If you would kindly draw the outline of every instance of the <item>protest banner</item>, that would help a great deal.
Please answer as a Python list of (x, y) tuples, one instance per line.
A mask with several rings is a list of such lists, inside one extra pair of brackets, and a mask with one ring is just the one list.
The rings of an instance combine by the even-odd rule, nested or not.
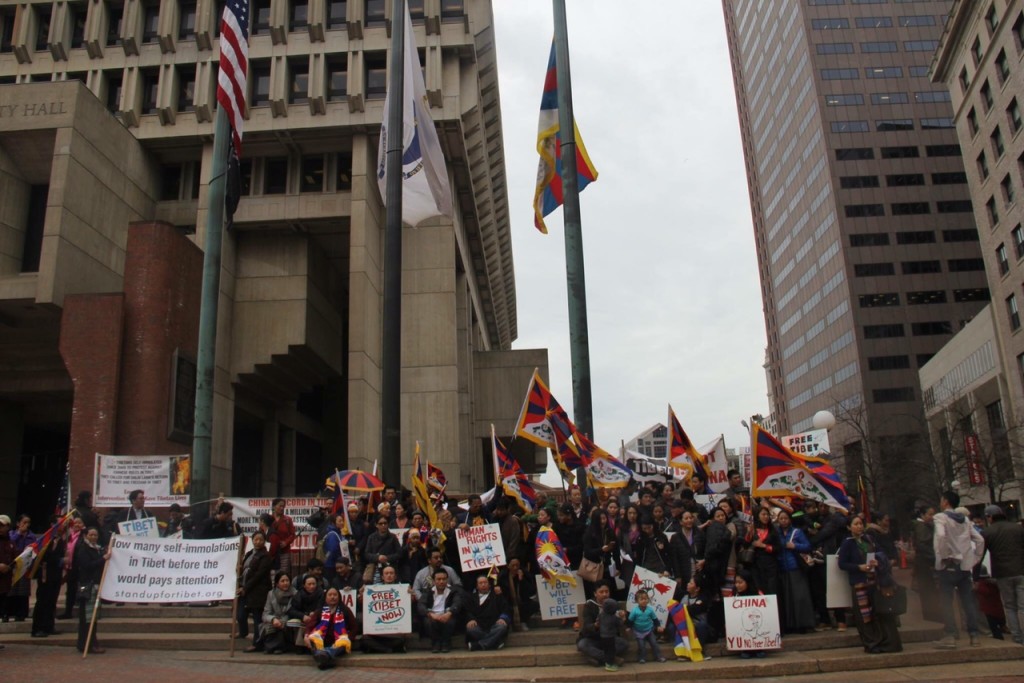
[(355, 589), (347, 588), (340, 591), (341, 597), (341, 604), (345, 605), (355, 616), (356, 610), (358, 592)]
[(100, 590), (100, 597), (110, 601), (136, 603), (167, 603), (201, 601), (232, 600), (235, 595), (240, 539), (188, 540), (134, 537), (115, 535), (111, 539), (111, 555)]
[(135, 537), (160, 537), (157, 519), (153, 517), (133, 520), (118, 523), (118, 533), (121, 535)]
[(796, 453), (812, 457), (830, 457), (830, 446), (827, 429), (818, 429), (784, 436), (780, 439), (785, 446)]
[(363, 595), (363, 633), (371, 635), (393, 635), (410, 633), (412, 628), (411, 597), (408, 584), (379, 584), (366, 586)]
[(654, 572), (638, 566), (634, 570), (633, 576), (630, 585), (626, 605), (627, 614), (637, 604), (636, 597), (637, 591), (641, 589), (646, 591), (650, 600), (650, 605), (654, 610), (661, 626), (665, 626), (670, 621), (668, 603), (673, 597), (678, 583), (670, 577), (663, 577)]
[(576, 586), (564, 581), (549, 582), (540, 575), (535, 576), (540, 609), (540, 616), (542, 620), (559, 620), (577, 616), (577, 605), (586, 602), (583, 582), (577, 578)]
[[(316, 498), (285, 498), (285, 507), (284, 514), (291, 518), (296, 530), (296, 538), (292, 545), (292, 552), (315, 549), (317, 540), (317, 530), (306, 522), (307, 518), (320, 507), (329, 507), (332, 501)], [(272, 514), (272, 498), (266, 498), (226, 498), (225, 500), (234, 506), (233, 518), (239, 525), (244, 534), (248, 536), (258, 529), (260, 514)]]
[(135, 490), (142, 490), (146, 496), (146, 508), (165, 508), (174, 503), (189, 506), (190, 474), (189, 455), (167, 456), (116, 456), (96, 453), (95, 458), (94, 507), (127, 507), (129, 493)]
[(466, 529), (456, 529), (456, 537), (461, 564), (463, 572), (489, 569), (496, 564), (499, 568), (507, 563), (503, 544), (501, 539), (499, 524), (487, 524)]
[(781, 649), (782, 645), (780, 622), (776, 595), (756, 595), (754, 596), (737, 596), (724, 599), (725, 609), (726, 642), (728, 651), (768, 650)]

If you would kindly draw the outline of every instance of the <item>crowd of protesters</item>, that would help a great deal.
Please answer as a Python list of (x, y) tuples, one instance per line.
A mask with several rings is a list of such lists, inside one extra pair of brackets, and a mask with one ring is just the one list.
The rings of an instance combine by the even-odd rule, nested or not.
[[(674, 643), (673, 623), (659, 623), (643, 594), (631, 610), (619, 611), (637, 566), (676, 581), (674, 599), (686, 605), (701, 643), (713, 643), (725, 634), (725, 602), (733, 595), (776, 595), (783, 634), (856, 628), (866, 653), (901, 651), (897, 612), (886, 606), (899, 591), (892, 573), (902, 551), (887, 516), (833, 508), (810, 501), (751, 500), (737, 472), (731, 471), (729, 491), (708, 498), (699, 479), (677, 489), (671, 484), (599, 490), (587, 499), (579, 488), (571, 488), (563, 504), (539, 494), (534, 512), (526, 513), (512, 499), (498, 497), (487, 504), (474, 494), (460, 507), (451, 502), (439, 511), (439, 529), (430, 527), (424, 514), (414, 508), (409, 493), (388, 487), (378, 502), (354, 499), (344, 515), (321, 511), (306, 521), (317, 529), (317, 554), (301, 567), (292, 564), (296, 525), (285, 513), (285, 500), (274, 499), (271, 514), (263, 515), (244, 555), (238, 588), (237, 634), (253, 640), (247, 651), (271, 654), (308, 650), (322, 669), (356, 648), (368, 653), (405, 651), (405, 637), (363, 634), (358, 596), (353, 610), (341, 598), (372, 584), (407, 584), (413, 606), (413, 627), (435, 652), (449, 652), (455, 632), (463, 632), (469, 650), (500, 649), (513, 630), (528, 630), (540, 617), (535, 577), (540, 571), (534, 550), (539, 529), (549, 527), (559, 538), (571, 567), (582, 571), (587, 602), (580, 615), (561, 624), (578, 630), (577, 650), (591, 663), (615, 670), (627, 650), (622, 627), (629, 627), (638, 647), (638, 661), (664, 659), (659, 643)], [(953, 600), (958, 596), (971, 646), (983, 632), (1020, 643), (1024, 600), (1024, 526), (1008, 521), (999, 506), (986, 506), (984, 519), (971, 520), (954, 492), (945, 493), (939, 508), (921, 508), (906, 551), (913, 566), (913, 589), (920, 594), (924, 616), (944, 623), (946, 634), (936, 647), (956, 647), (958, 632)], [(118, 522), (149, 517), (142, 492), (132, 492), (128, 509), (108, 514), (100, 524), (87, 492), (79, 496), (73, 521), (60, 530), (34, 579), (38, 584), (32, 631), (37, 638), (53, 633), (60, 585), (68, 586), (64, 618), (79, 606), (79, 650), (83, 649), (109, 537)], [(0, 517), (0, 602), (3, 620), (28, 618), (29, 578), (10, 584), (12, 558), (32, 539), (29, 519)], [(508, 564), (499, 570), (461, 571), (455, 529), (497, 523)], [(203, 539), (238, 536), (231, 503), (219, 502), (210, 517), (196, 527), (174, 506), (165, 530)], [(828, 609), (825, 558), (835, 554), (850, 583), (850, 609)], [(986, 548), (991, 558), (992, 576), (979, 575), (979, 565)], [(90, 652), (102, 653), (94, 631)], [(763, 656), (764, 652), (742, 652), (741, 657)]]

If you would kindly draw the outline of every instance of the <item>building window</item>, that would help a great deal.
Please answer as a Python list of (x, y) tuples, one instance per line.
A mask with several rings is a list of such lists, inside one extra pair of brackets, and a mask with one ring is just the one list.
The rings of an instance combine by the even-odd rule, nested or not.
[(977, 115), (975, 108), (973, 106), (968, 112), (966, 118), (969, 130), (972, 136), (976, 135), (979, 131), (979, 127)]
[(868, 358), (869, 371), (896, 370), (910, 368), (910, 358), (906, 355), (894, 355), (890, 356), (877, 356)]
[(155, 113), (157, 109), (157, 99), (159, 76), (159, 69), (144, 69), (140, 70), (142, 96), (141, 109), (141, 114), (148, 114)]
[(898, 49), (895, 41), (876, 41), (872, 42), (861, 42), (860, 47), (862, 53), (884, 53), (897, 52)]
[(891, 263), (867, 263), (863, 264), (854, 264), (854, 277), (890, 276), (895, 274), (894, 265)]
[(325, 171), (324, 166), (324, 157), (321, 153), (320, 155), (304, 156), (301, 162), (302, 166), (302, 170), (300, 182), (300, 192), (324, 192)]
[(897, 338), (905, 336), (905, 329), (903, 324), (883, 324), (881, 325), (868, 325), (864, 326), (864, 337), (868, 339)]
[(464, 0), (441, 0), (441, 15), (442, 21), (448, 20), (449, 21), (461, 19), (465, 14)]
[(913, 119), (883, 119), (875, 121), (875, 129), (879, 132), (902, 131), (914, 130)]
[(988, 178), (989, 174), (989, 169), (985, 152), (981, 151), (977, 159), (977, 164), (980, 175), (982, 179)]
[(1009, 124), (1013, 133), (1015, 134), (1022, 128), (1022, 120), (1020, 107), (1015, 96), (1011, 101), (1006, 111)]
[(914, 41), (904, 41), (903, 46), (905, 51), (910, 52), (935, 52), (938, 47), (938, 40), (918, 40)]
[(1014, 200), (1014, 191), (1013, 189), (1010, 175), (1006, 174), (1000, 184), (1004, 201), (1007, 205), (1012, 204)]
[(907, 93), (897, 92), (895, 93), (872, 93), (871, 98), (872, 104), (879, 105), (885, 105), (904, 104), (910, 102)]
[(49, 185), (32, 185), (29, 191), (27, 214), (22, 252), (21, 269), (22, 273), (38, 272), (40, 263), (49, 189)]
[(34, 8), (37, 18), (37, 29), (35, 47), (35, 51), (44, 51), (48, 50), (49, 41), (48, 40), (50, 27), (52, 16), (52, 5), (35, 5)]
[(967, 272), (984, 271), (984, 261), (980, 258), (967, 258), (965, 259), (951, 259), (947, 261), (947, 267), (949, 272)]
[(957, 289), (953, 290), (954, 296), (954, 301), (958, 303), (962, 303), (982, 301), (990, 301), (990, 291), (986, 288), (971, 288), (969, 289)]
[(965, 66), (961, 71), (959, 75), (959, 81), (962, 89), (965, 93), (969, 88), (971, 83), (969, 74)]
[(256, 35), (263, 33), (269, 32), (271, 17), (271, 4), (270, 0), (254, 0), (253, 4), (251, 34)]
[(79, 48), (83, 47), (84, 43), (85, 25), (87, 9), (87, 4), (77, 5), (69, 3), (68, 5), (69, 19), (72, 25), (71, 44), (71, 48)]
[(853, 43), (824, 43), (816, 44), (816, 51), (818, 55), (835, 54), (850, 54), (854, 53)]
[(925, 184), (924, 178), (924, 174), (893, 174), (886, 176), (886, 182), (887, 186), (920, 186)]
[(986, 204), (986, 209), (989, 220), (993, 227), (999, 222), (999, 216), (997, 207), (995, 197), (990, 197)]
[(142, 43), (152, 43), (157, 41), (159, 36), (159, 3), (153, 3), (152, 2), (143, 6), (143, 28)]
[(892, 215), (921, 215), (930, 213), (930, 208), (928, 202), (906, 202), (902, 203), (892, 203), (891, 206)]
[(1005, 145), (1001, 131), (998, 125), (997, 125), (990, 137), (992, 148), (997, 158), (1001, 158), (1005, 150)]
[(328, 28), (341, 28), (347, 26), (347, 0), (330, 0), (328, 4)]
[(994, 102), (990, 85), (987, 79), (983, 84), (980, 91), (981, 96), (984, 103), (986, 112), (990, 110)]
[(382, 98), (386, 96), (386, 56), (382, 53), (374, 54), (366, 53), (365, 57), (366, 81), (366, 95), (367, 99)]
[(821, 19), (812, 19), (812, 28), (816, 30), (822, 30), (843, 29), (850, 28), (849, 19), (843, 18), (825, 18)]
[(292, 0), (290, 10), (290, 31), (297, 31), (306, 29), (308, 26), (308, 13), (309, 5), (308, 0)]
[(0, 8), (0, 54), (13, 52), (13, 39), (15, 12), (13, 7), (7, 8), (8, 7)]
[(849, 234), (850, 247), (886, 246), (890, 244), (888, 233), (860, 233), (858, 234)]
[(924, 118), (920, 119), (920, 122), (922, 130), (947, 129), (953, 129), (955, 126), (953, 119), (950, 117), (938, 117), (934, 118)]
[(917, 291), (907, 292), (907, 305), (913, 305), (943, 304), (947, 302), (946, 292), (943, 290), (934, 290), (932, 291)]
[(935, 26), (935, 17), (928, 15), (914, 15), (912, 16), (903, 16), (899, 17), (899, 26), (904, 27)]
[(339, 55), (328, 60), (327, 65), (327, 100), (334, 101), (345, 99), (347, 95), (347, 58), (343, 55)]
[(178, 84), (177, 111), (182, 112), (194, 111), (195, 71), (194, 67), (189, 66), (178, 69)]
[(874, 158), (873, 148), (840, 148), (835, 150), (836, 161), (867, 160)]
[(106, 41), (106, 46), (114, 46), (121, 45), (121, 33), (124, 8), (123, 4), (108, 4), (109, 20)]
[(937, 260), (926, 260), (924, 261), (905, 261), (901, 263), (901, 270), (904, 275), (919, 274), (941, 273), (941, 262)]
[(293, 104), (308, 103), (309, 86), (308, 71), (308, 61), (304, 59), (295, 60), (289, 61), (290, 80), (289, 95), (289, 103)]
[(935, 231), (926, 230), (924, 231), (900, 231), (896, 233), (896, 241), (898, 245), (917, 244), (928, 244), (936, 242)]
[(878, 176), (842, 176), (840, 179), (840, 187), (843, 189), (868, 188), (876, 188), (880, 186), (879, 180)]
[(1018, 52), (1024, 47), (1024, 12), (1021, 12), (1012, 27), (1014, 38)]
[(1000, 244), (995, 251), (999, 272), (1002, 277), (1008, 273), (1010, 268), (1006, 249), (1004, 244)]
[(348, 152), (342, 152), (337, 154), (337, 163), (336, 190), (340, 191), (345, 190), (351, 190), (352, 184), (352, 155)]
[(976, 38), (971, 47), (971, 53), (975, 67), (979, 65), (983, 58), (984, 54), (979, 36)]
[(864, 133), (869, 132), (869, 125), (867, 121), (860, 120), (856, 121), (834, 121), (830, 123), (832, 133)]
[(899, 387), (895, 388), (890, 388), (876, 389), (872, 390), (872, 398), (875, 403), (909, 402), (915, 400), (915, 393), (913, 387)]
[(864, 308), (883, 307), (898, 306), (900, 303), (900, 297), (898, 292), (889, 292), (888, 293), (868, 294), (859, 296), (859, 307)]
[(890, 67), (883, 67), (865, 68), (865, 77), (870, 79), (887, 78), (903, 78), (902, 67), (896, 66), (892, 66)]
[(264, 183), (263, 194), (268, 195), (287, 193), (288, 159), (283, 157), (281, 158), (269, 158), (265, 160), (264, 167)]
[(893, 21), (891, 17), (857, 17), (855, 20), (855, 25), (859, 28), (870, 28), (874, 29), (881, 28), (888, 28), (893, 26)]
[(919, 157), (919, 149), (915, 146), (902, 146), (898, 147), (881, 147), (881, 156), (883, 159), (904, 158), (915, 158)]
[(1005, 50), (1000, 50), (996, 58), (995, 64), (1000, 84), (1004, 83), (1009, 76), (1009, 64)]
[(932, 185), (938, 185), (967, 184), (968, 180), (965, 172), (943, 172), (941, 173), (931, 173)]
[(976, 242), (980, 240), (976, 229), (972, 228), (966, 229), (959, 229), (943, 230), (943, 241), (948, 243), (969, 242)]
[(1020, 223), (1011, 232), (1014, 242), (1015, 258), (1019, 260), (1024, 257), (1024, 229)]
[(250, 98), (250, 106), (253, 107), (265, 106), (269, 105), (270, 97), (270, 65), (268, 60), (253, 60), (250, 64), (249, 70), (251, 87)]
[(997, 29), (999, 21), (998, 13), (993, 2), (986, 13), (985, 19), (990, 35)]
[(864, 103), (864, 99), (863, 95), (857, 94), (829, 94), (825, 96), (826, 106), (850, 106), (861, 105)]
[(195, 2), (183, 2), (179, 4), (180, 10), (178, 32), (178, 40), (194, 40), (195, 36), (195, 32), (197, 11), (197, 6)]
[(949, 91), (944, 90), (942, 91), (927, 91), (915, 92), (915, 101), (919, 103), (928, 103), (951, 102), (951, 97)]
[(859, 78), (858, 70), (854, 68), (849, 68), (841, 69), (837, 68), (835, 69), (822, 69), (820, 73), (823, 80), (855, 80)]
[(952, 324), (947, 321), (930, 321), (932, 322), (912, 323), (912, 336), (928, 336), (951, 335), (953, 331)]
[(367, 26), (385, 26), (385, 0), (365, 0), (365, 18)]
[(928, 157), (936, 157), (959, 156), (961, 155), (961, 150), (959, 145), (955, 144), (941, 144), (939, 145), (930, 145), (926, 146), (926, 153)]
[(848, 205), (844, 207), (845, 215), (850, 218), (859, 217), (885, 216), (884, 204), (860, 204), (858, 205)]
[(1012, 294), (1006, 298), (1006, 304), (1007, 312), (1010, 324), (1011, 330), (1015, 331), (1020, 328), (1020, 316), (1015, 294)]
[(106, 83), (106, 108), (112, 113), (117, 113), (120, 109), (120, 105), (123, 83), (123, 72), (119, 69), (104, 72)]

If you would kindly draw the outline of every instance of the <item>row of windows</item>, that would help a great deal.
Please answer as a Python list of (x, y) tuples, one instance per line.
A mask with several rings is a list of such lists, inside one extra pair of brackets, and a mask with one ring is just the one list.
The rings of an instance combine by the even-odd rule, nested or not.
[[(899, 51), (898, 41), (871, 41), (859, 43), (860, 53), (894, 53)], [(819, 43), (815, 45), (817, 54), (823, 55), (832, 54), (851, 54), (855, 53), (854, 44), (850, 42), (839, 42), (835, 43)], [(918, 52), (922, 51), (933, 52), (938, 48), (938, 40), (916, 40), (903, 42), (903, 50), (907, 52)]]
[[(874, 131), (879, 132), (910, 131), (915, 129), (914, 120), (910, 118), (899, 118), (897, 119), (879, 119), (874, 121)], [(867, 133), (871, 131), (870, 121), (862, 120), (829, 122), (832, 133)], [(955, 127), (952, 117), (931, 117), (918, 119), (921, 130), (950, 129)]]
[[(941, 260), (919, 260), (917, 261), (900, 261), (901, 273), (904, 275), (942, 273)], [(891, 262), (876, 262), (872, 263), (854, 264), (854, 274), (858, 277), (883, 276), (895, 275), (895, 265)], [(950, 271), (961, 272), (985, 269), (984, 268), (982, 259), (954, 259), (949, 262)]]
[[(1000, 84), (1004, 83), (1009, 74), (1009, 63), (1005, 50), (1001, 50), (995, 60), (996, 69)], [(1024, 12), (1021, 12), (1012, 27), (1013, 34), (1018, 53), (1024, 48)], [(985, 22), (988, 32), (988, 37), (992, 36), (999, 24), (999, 15), (994, 3), (987, 9)], [(984, 57), (985, 51), (979, 34), (974, 40), (970, 49), (974, 67), (979, 67)], [(971, 75), (966, 64), (962, 69), (958, 78), (961, 88), (966, 92), (971, 84)], [(987, 80), (984, 86), (988, 86)]]
[[(867, 146), (867, 148), (839, 148), (835, 150), (835, 156), (837, 161), (870, 160), (875, 158), (874, 149)], [(898, 146), (896, 147), (881, 147), (879, 151), (881, 159), (908, 158), (920, 158), (920, 149), (916, 146)], [(927, 145), (925, 149), (926, 157), (937, 157), (960, 156), (961, 152), (960, 146), (956, 144), (941, 144), (939, 145)]]
[[(900, 338), (906, 336), (905, 324), (900, 323), (865, 325), (863, 329), (865, 339)], [(932, 321), (928, 322), (911, 323), (911, 336), (930, 336), (953, 335), (953, 325), (947, 321)]]
[[(885, 66), (883, 67), (864, 67), (864, 78), (871, 79), (903, 78), (903, 68), (899, 66)], [(856, 68), (827, 68), (820, 70), (820, 75), (823, 80), (858, 80), (861, 72)], [(914, 77), (928, 77), (929, 69), (928, 65), (908, 66), (909, 76)]]
[[(845, 215), (849, 218), (886, 216), (885, 207), (882, 203), (873, 203), (869, 204), (854, 204), (844, 206)], [(892, 215), (912, 215), (927, 214), (931, 212), (929, 202), (908, 202), (904, 203), (894, 203), (890, 205)], [(937, 213), (967, 213), (972, 211), (972, 205), (970, 200), (949, 200), (935, 202)]]
[[(908, 15), (896, 17), (896, 26), (905, 27), (936, 26), (936, 17), (931, 15)], [(882, 16), (874, 17), (856, 17), (853, 24), (858, 28), (889, 28), (894, 26), (894, 17)], [(821, 18), (812, 20), (812, 29), (819, 30), (849, 29), (851, 25), (848, 18), (836, 17), (838, 18)]]
[[(889, 233), (854, 233), (849, 235), (850, 247), (886, 246), (890, 245)], [(896, 243), (902, 245), (936, 243), (936, 235), (934, 231), (926, 230), (922, 231), (901, 231), (896, 233)], [(951, 229), (942, 231), (943, 241), (948, 243), (969, 242), (975, 242), (979, 241), (977, 230), (973, 228), (965, 229)]]
[[(840, 185), (841, 189), (874, 188), (880, 187), (880, 180), (878, 175), (865, 175), (861, 176), (840, 176)], [(924, 174), (890, 174), (885, 176), (886, 187), (922, 186), (926, 184)], [(967, 184), (966, 172), (944, 172), (931, 174), (932, 185)]]
[[(901, 298), (899, 292), (889, 292), (861, 295), (857, 298), (860, 308), (871, 308), (901, 306)], [(948, 302), (946, 290), (927, 290), (906, 292), (906, 305), (920, 305), (943, 304)], [(954, 302), (961, 303), (969, 301), (988, 300), (987, 295), (982, 295), (975, 288), (965, 290), (954, 290)], [(974, 263), (968, 263), (971, 270), (984, 270), (982, 259), (963, 259)], [(978, 299), (979, 295), (985, 298)]]
[[(245, 196), (286, 194), (296, 191), (300, 193), (330, 192), (350, 190), (352, 158), (350, 153), (304, 155), (297, 158), (281, 157), (245, 158), (240, 163), (241, 194)], [(161, 169), (161, 200), (197, 199), (199, 195), (199, 161), (180, 164), (166, 164)]]
[[(1021, 224), (1017, 224), (1010, 233), (1013, 240), (1014, 253), (1017, 261), (1020, 261), (1024, 256), (1024, 228)], [(1005, 243), (1000, 243), (995, 251), (999, 272), (1001, 276), (1008, 274), (1010, 267), (1008, 254)]]
[[(887, 93), (872, 93), (870, 97), (871, 103), (875, 105), (884, 105), (907, 104), (911, 101), (907, 92), (889, 92)], [(826, 106), (855, 106), (864, 104), (865, 100), (863, 94), (834, 94), (824, 95)], [(926, 91), (914, 93), (914, 103), (925, 103), (948, 102), (952, 100), (948, 91)]]

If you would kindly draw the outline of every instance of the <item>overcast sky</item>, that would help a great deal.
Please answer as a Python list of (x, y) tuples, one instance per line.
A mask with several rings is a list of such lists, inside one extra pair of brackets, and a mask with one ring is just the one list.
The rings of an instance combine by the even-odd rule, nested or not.
[[(599, 177), (581, 195), (596, 443), (611, 451), (657, 422), (666, 423), (666, 404), (671, 403), (685, 430), (698, 446), (724, 433), (729, 448), (748, 444), (740, 419), (768, 411), (763, 363), (765, 336), (750, 211), (721, 4), (717, 1), (681, 2), (674, 0), (625, 4), (618, 0), (568, 0), (567, 7), (575, 119)], [(538, 157), (535, 150), (539, 105), (553, 31), (552, 3), (544, 0), (494, 0), (500, 90), (518, 304), (518, 348), (548, 348), (551, 392), (573, 416), (562, 209), (548, 217), (548, 236), (532, 227), (532, 205)]]

